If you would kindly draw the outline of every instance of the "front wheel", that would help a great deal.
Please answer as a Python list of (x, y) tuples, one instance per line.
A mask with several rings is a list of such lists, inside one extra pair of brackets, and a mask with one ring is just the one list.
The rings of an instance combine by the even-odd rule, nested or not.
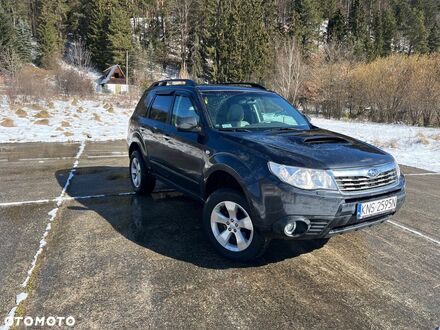
[(155, 179), (149, 172), (139, 151), (134, 151), (130, 156), (130, 177), (132, 186), (134, 191), (139, 194), (150, 194), (154, 190), (155, 184)]
[(256, 229), (252, 220), (252, 216), (247, 202), (243, 195), (236, 191), (228, 189), (220, 189), (211, 194), (205, 204), (203, 217), (204, 229), (214, 247), (222, 255), (232, 259), (245, 261), (257, 258), (263, 254), (268, 243), (268, 239), (261, 235)]

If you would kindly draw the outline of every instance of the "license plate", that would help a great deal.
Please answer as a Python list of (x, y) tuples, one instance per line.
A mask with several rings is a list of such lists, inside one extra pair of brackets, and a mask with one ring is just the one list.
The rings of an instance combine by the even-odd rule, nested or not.
[(364, 203), (359, 203), (357, 206), (357, 218), (362, 219), (385, 213), (390, 213), (396, 209), (397, 197), (393, 196), (388, 198), (383, 199)]

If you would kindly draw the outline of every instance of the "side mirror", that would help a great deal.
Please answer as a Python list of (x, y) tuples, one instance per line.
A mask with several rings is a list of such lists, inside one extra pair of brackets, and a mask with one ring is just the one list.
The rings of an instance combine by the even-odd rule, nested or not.
[(182, 117), (184, 118), (179, 118), (176, 123), (176, 127), (178, 131), (189, 132), (193, 132), (200, 133), (201, 131), (201, 127), (198, 122), (196, 117)]

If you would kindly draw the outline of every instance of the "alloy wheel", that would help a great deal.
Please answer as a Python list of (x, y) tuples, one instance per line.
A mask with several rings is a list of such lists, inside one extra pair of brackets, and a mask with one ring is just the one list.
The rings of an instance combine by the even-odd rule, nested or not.
[(217, 241), (226, 249), (233, 252), (240, 252), (248, 248), (252, 242), (254, 231), (252, 220), (247, 212), (243, 207), (236, 203), (231, 201), (222, 201), (213, 208), (210, 219), (212, 232)]
[(139, 161), (135, 156), (132, 160), (131, 167), (131, 177), (133, 185), (137, 188), (139, 188), (141, 183), (141, 166)]

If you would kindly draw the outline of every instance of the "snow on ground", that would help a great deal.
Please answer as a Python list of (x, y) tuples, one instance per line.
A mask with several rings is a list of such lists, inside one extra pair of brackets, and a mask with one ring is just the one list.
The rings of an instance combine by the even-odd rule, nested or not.
[(16, 105), (10, 106), (7, 97), (0, 97), (0, 143), (11, 142), (23, 142), (44, 141), (48, 142), (71, 141), (80, 141), (85, 139), (98, 140), (106, 140), (125, 139), (128, 125), (128, 119), (135, 107), (137, 100), (130, 101), (122, 97), (100, 96), (93, 100), (80, 100), (75, 98), (64, 100), (55, 100), (44, 102)]
[[(107, 140), (125, 139), (127, 134), (128, 119), (133, 111), (137, 100), (107, 95), (101, 95), (92, 100), (67, 99), (18, 105), (10, 105), (6, 96), (0, 96), (0, 143), (11, 142), (21, 142), (44, 141), (48, 142), (71, 141), (80, 141), (86, 139), (102, 141)], [(433, 171), (440, 172), (440, 129), (386, 124), (341, 121), (318, 118), (313, 118), (312, 122), (317, 126), (357, 138), (377, 146), (391, 153), (400, 164), (408, 165)]]
[(436, 128), (430, 128), (393, 124), (384, 124), (365, 122), (342, 121), (319, 118), (312, 118), (312, 123), (317, 126), (326, 129), (350, 136), (372, 144), (392, 154), (400, 164), (416, 167), (436, 172), (440, 172), (440, 129)]

